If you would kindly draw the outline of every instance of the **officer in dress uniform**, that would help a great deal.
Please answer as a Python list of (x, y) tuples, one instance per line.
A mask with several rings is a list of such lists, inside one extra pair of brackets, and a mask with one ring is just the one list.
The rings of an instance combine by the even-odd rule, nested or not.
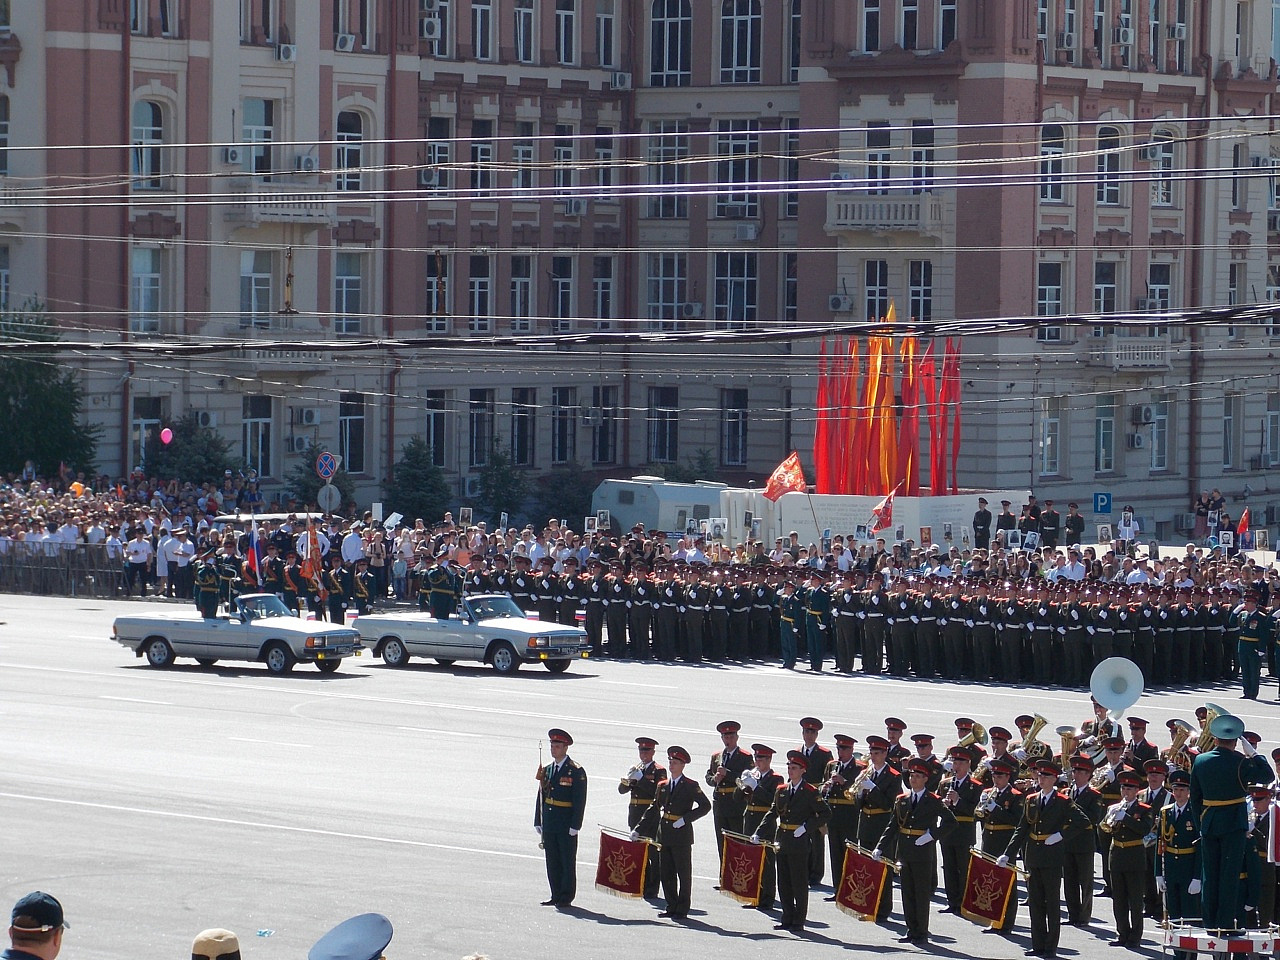
[(342, 565), (342, 557), (338, 554), (334, 553), (330, 555), (330, 568), (324, 572), (324, 585), (327, 595), (328, 618), (330, 622), (337, 624), (345, 623), (346, 611), (348, 607), (348, 599), (345, 592), (346, 588), (346, 579)]
[(573, 741), (572, 737), (562, 729), (554, 728), (548, 732), (552, 760), (547, 765), (539, 767), (537, 777), (540, 787), (534, 827), (542, 837), (551, 897), (541, 905), (562, 908), (570, 906), (576, 895), (576, 856), (579, 832), (584, 818), (587, 789), (587, 775), (584, 769), (566, 754)]
[(240, 593), (241, 577), (241, 560), (236, 551), (236, 545), (233, 537), (227, 536), (223, 542), (223, 553), (218, 555), (215, 561), (217, 571), (220, 602), (230, 611), (232, 602)]
[(728, 582), (724, 568), (715, 568), (712, 573), (712, 578), (709, 588), (709, 610), (707, 618), (707, 659), (713, 662), (723, 661), (727, 655), (730, 608), (732, 600), (732, 587)]
[(532, 600), (540, 621), (545, 622), (555, 622), (559, 611), (560, 577), (554, 573), (554, 558), (547, 556), (539, 560), (540, 571), (534, 579)]
[(361, 616), (369, 613), (371, 609), (372, 599), (376, 586), (374, 577), (368, 567), (368, 559), (362, 557), (357, 560), (353, 569), (348, 569), (345, 590), (346, 594), (356, 609), (356, 614)]
[(956, 825), (941, 842), (944, 887), (948, 904), (941, 912), (959, 914), (963, 898), (970, 850), (976, 843), (976, 809), (983, 791), (981, 786), (971, 775), (973, 754), (968, 747), (954, 746), (949, 753), (952, 766), (950, 776), (942, 780), (937, 793), (954, 816)]
[[(1154, 867), (1157, 887), (1164, 899), (1164, 914), (1175, 923), (1198, 922), (1201, 916), (1200, 893), (1201, 889), (1200, 832), (1199, 820), (1190, 802), (1190, 772), (1175, 769), (1168, 778), (1173, 800), (1159, 811), (1156, 822), (1157, 854)], [(1194, 960), (1194, 953), (1175, 951), (1176, 960)]]
[(195, 565), (193, 589), (195, 603), (204, 619), (213, 619), (217, 617), (219, 598), (218, 568), (215, 562), (216, 550), (211, 548), (204, 551)]
[(787, 580), (782, 583), (778, 599), (781, 669), (794, 669), (798, 655), (798, 632), (803, 623), (805, 605), (803, 595), (796, 591), (794, 581)]
[[(827, 840), (833, 887), (838, 889), (848, 842), (857, 842), (857, 814), (856, 801), (846, 795), (846, 791), (861, 770), (861, 765), (854, 755), (853, 747), (858, 742), (853, 736), (837, 733), (833, 738), (836, 745), (836, 757), (827, 764), (819, 792), (832, 809), (827, 831)], [(829, 901), (835, 901), (835, 893), (825, 899)]]
[(977, 594), (970, 603), (970, 616), (972, 621), (971, 636), (973, 650), (974, 678), (980, 681), (986, 681), (995, 677), (998, 659), (997, 640), (997, 628), (1000, 622), (998, 601), (991, 597), (988, 583), (982, 579), (977, 586)]
[(560, 625), (578, 626), (577, 613), (585, 596), (586, 578), (579, 575), (577, 557), (569, 556), (562, 561), (563, 573), (560, 579), (560, 586), (558, 594), (557, 621)]
[[(805, 759), (806, 765), (803, 775), (805, 780), (816, 788), (820, 786), (824, 780), (826, 767), (834, 758), (831, 751), (817, 743), (817, 734), (823, 727), (822, 722), (815, 717), (804, 717), (799, 721), (802, 733), (802, 743), (800, 750)], [(808, 874), (809, 885), (814, 886), (822, 883), (824, 874), (825, 851), (822, 837), (816, 830), (810, 838), (810, 854)]]
[[(997, 858), (1004, 854), (1016, 828), (1021, 821), (1024, 803), (1023, 793), (1013, 785), (1013, 777), (1019, 765), (1008, 755), (992, 757), (987, 764), (992, 785), (984, 789), (975, 813), (982, 826), (981, 848), (983, 853)], [(1010, 898), (1003, 924), (986, 927), (982, 933), (1008, 935), (1015, 925), (1018, 904), (1017, 895)]]
[(777, 591), (766, 579), (766, 569), (762, 566), (752, 567), (751, 610), (749, 617), (749, 654), (752, 659), (763, 659), (768, 652), (772, 620), (777, 603)]
[[(1171, 795), (1166, 785), (1167, 776), (1169, 771), (1165, 761), (1158, 757), (1146, 761), (1142, 766), (1147, 785), (1139, 791), (1138, 799), (1150, 807), (1154, 818), (1165, 805), (1170, 802)], [(1155, 883), (1156, 836), (1154, 832), (1146, 839), (1145, 848), (1146, 861), (1144, 902), (1146, 916), (1155, 919), (1162, 919), (1163, 907), (1161, 897)]]
[(593, 657), (599, 657), (603, 651), (603, 635), (605, 620), (607, 582), (606, 577), (607, 566), (600, 559), (592, 559), (590, 563), (590, 575), (585, 588), (585, 617), (584, 624)]
[(296, 550), (289, 549), (286, 554), (283, 575), (283, 585), (282, 600), (294, 616), (298, 616), (300, 599), (305, 596), (306, 590), (305, 580), (303, 576), (300, 562)]
[(710, 592), (709, 587), (701, 580), (703, 564), (699, 562), (689, 564), (684, 594), (679, 609), (686, 643), (685, 659), (689, 662), (698, 663), (703, 660), (703, 648), (704, 626), (709, 604)]
[(651, 656), (650, 639), (651, 627), (657, 596), (655, 584), (649, 574), (649, 565), (645, 562), (638, 559), (632, 562), (632, 578), (630, 586), (631, 599), (628, 608), (628, 628), (631, 658), (639, 660), (648, 660)]
[(1140, 949), (1143, 929), (1146, 859), (1143, 839), (1153, 830), (1154, 816), (1150, 806), (1137, 799), (1143, 777), (1135, 770), (1127, 767), (1119, 776), (1121, 800), (1109, 807), (1099, 827), (1112, 838), (1109, 852), (1112, 899), (1117, 936), (1111, 945)]
[(873, 575), (868, 584), (868, 589), (860, 598), (860, 611), (859, 616), (862, 626), (862, 667), (865, 674), (877, 675), (882, 672), (887, 639), (887, 626), (889, 610), (889, 599), (884, 591), (884, 579), (878, 575)]
[(824, 576), (821, 570), (815, 568), (809, 572), (809, 585), (806, 594), (805, 623), (805, 634), (810, 664), (810, 672), (822, 672), (827, 642), (826, 637), (830, 631), (831, 611), (831, 596), (824, 587)]
[[(1095, 857), (1097, 850), (1097, 841), (1094, 829), (1080, 831), (1064, 841), (1064, 897), (1067, 908), (1068, 923), (1077, 927), (1086, 927), (1091, 923), (1095, 874)], [(1093, 828), (1097, 827), (1106, 811), (1106, 805), (1101, 794), (1091, 786), (1095, 765), (1087, 755), (1077, 754), (1069, 758), (1074, 783), (1066, 792), (1071, 801), (1084, 812)]]
[(1246, 918), (1246, 924), (1250, 929), (1266, 930), (1270, 928), (1275, 916), (1277, 881), (1275, 865), (1267, 861), (1270, 839), (1269, 811), (1273, 802), (1272, 787), (1267, 784), (1251, 784), (1249, 790), (1251, 805), (1249, 819), (1251, 826), (1246, 856), (1248, 887), (1245, 897), (1246, 907), (1256, 905)]
[(724, 850), (722, 836), (724, 830), (737, 831), (742, 824), (745, 801), (737, 793), (737, 782), (741, 773), (753, 764), (753, 758), (738, 746), (740, 723), (733, 720), (724, 720), (716, 726), (722, 741), (722, 749), (712, 755), (704, 781), (712, 789), (712, 809), (718, 854), (722, 863)]
[(428, 606), (432, 617), (438, 620), (445, 620), (450, 618), (456, 610), (462, 595), (462, 584), (453, 569), (446, 549), (442, 549), (437, 555), (435, 566), (428, 570), (423, 581), (424, 586), (428, 591)]
[(965, 674), (966, 649), (969, 630), (974, 624), (970, 610), (970, 602), (962, 596), (962, 582), (957, 579), (952, 581), (950, 594), (941, 601), (942, 611), (939, 619), (942, 650), (938, 666), (942, 676), (956, 681)]
[(531, 571), (531, 560), (527, 555), (516, 553), (513, 560), (515, 569), (510, 578), (509, 591), (512, 598), (524, 613), (532, 612), (534, 608), (533, 601), (534, 577)]
[[(855, 800), (858, 811), (858, 845), (868, 850), (873, 849), (880, 843), (892, 812), (893, 804), (902, 787), (902, 777), (899, 769), (889, 763), (888, 756), (889, 740), (873, 734), (867, 738), (869, 757), (867, 766), (846, 791), (846, 796)], [(892, 908), (892, 885), (886, 882), (876, 917), (878, 923), (887, 918)], [(882, 846), (881, 851), (886, 858), (895, 859), (895, 848)]]
[(464, 594), (469, 595), (487, 593), (493, 591), (493, 586), (491, 578), (484, 568), (484, 559), (480, 552), (472, 555), (469, 568), (463, 580)]
[(623, 658), (627, 656), (627, 636), (628, 608), (631, 598), (631, 590), (626, 578), (623, 564), (618, 561), (613, 561), (605, 581), (605, 616), (607, 628), (607, 642), (606, 651), (609, 657)]
[(749, 656), (749, 626), (752, 603), (751, 587), (747, 579), (749, 575), (744, 568), (730, 568), (738, 571), (737, 576), (738, 582), (733, 586), (730, 613), (728, 641), (728, 656), (731, 661), (742, 661)]
[(1057, 548), (1061, 530), (1061, 515), (1053, 506), (1054, 501), (1047, 498), (1044, 502), (1044, 508), (1040, 516), (1040, 538), (1042, 546), (1048, 548)]
[(666, 907), (658, 916), (685, 919), (689, 911), (692, 868), (693, 823), (710, 812), (711, 805), (696, 780), (684, 775), (685, 766), (690, 762), (690, 754), (682, 746), (671, 746), (668, 750), (670, 777), (659, 783), (654, 801), (632, 833), (634, 839), (640, 834), (656, 838), (661, 844), (661, 884)]
[[(627, 824), (629, 828), (636, 828), (656, 796), (657, 784), (667, 778), (667, 769), (655, 762), (654, 753), (658, 742), (651, 737), (642, 736), (635, 738), (639, 759), (619, 782), (619, 793), (629, 796)], [(647, 900), (657, 896), (660, 882), (660, 863), (659, 852), (650, 844), (643, 895)]]
[(858, 597), (852, 585), (853, 574), (851, 570), (840, 575), (840, 579), (833, 592), (831, 617), (833, 622), (835, 666), (838, 671), (844, 673), (852, 673), (856, 651), (856, 642), (858, 618)]
[(653, 621), (653, 638), (655, 658), (668, 663), (675, 659), (679, 619), (678, 609), (683, 604), (683, 586), (675, 577), (673, 564), (663, 562), (659, 565)]
[(1039, 790), (1025, 796), (1021, 820), (1006, 849), (997, 862), (1002, 866), (1021, 853), (1028, 871), (1027, 888), (1033, 956), (1056, 957), (1059, 943), (1061, 886), (1065, 852), (1063, 842), (1067, 836), (1091, 826), (1086, 815), (1056, 788), (1062, 771), (1058, 764), (1045, 760), (1038, 766)]
[(807, 917), (809, 882), (811, 875), (813, 838), (821, 839), (821, 829), (829, 819), (830, 809), (819, 790), (806, 776), (813, 753), (807, 756), (802, 751), (792, 750), (787, 755), (787, 782), (776, 789), (772, 806), (762, 825), (765, 835), (772, 834), (778, 845), (778, 892), (783, 914), (775, 929), (799, 932), (803, 930)]
[(972, 525), (975, 549), (984, 550), (989, 550), (993, 516), (988, 508), (988, 502), (986, 498), (978, 497), (978, 510), (973, 514)]
[(1258, 608), (1260, 594), (1254, 590), (1248, 590), (1245, 595), (1243, 606), (1234, 613), (1233, 623), (1239, 633), (1238, 658), (1243, 684), (1243, 699), (1257, 700), (1259, 692), (1262, 660), (1266, 658), (1273, 643), (1273, 623), (1270, 617)]
[[(785, 782), (784, 778), (770, 768), (775, 750), (766, 744), (752, 744), (754, 766), (740, 775), (738, 791), (745, 806), (741, 831), (746, 836), (759, 837), (761, 828), (771, 808), (777, 789)], [(756, 909), (767, 911), (773, 908), (776, 897), (777, 886), (775, 852), (768, 848), (765, 853), (760, 894)]]

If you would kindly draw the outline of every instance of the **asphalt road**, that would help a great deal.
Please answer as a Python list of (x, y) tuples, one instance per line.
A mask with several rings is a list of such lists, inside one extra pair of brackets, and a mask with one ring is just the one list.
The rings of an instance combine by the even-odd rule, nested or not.
[[(71, 921), (62, 956), (116, 960), (187, 956), (194, 933), (214, 925), (237, 932), (245, 960), (300, 958), (329, 927), (358, 912), (384, 912), (396, 926), (388, 958), (458, 958), (477, 950), (497, 959), (683, 955), (742, 958), (767, 949), (771, 958), (919, 954), (919, 948), (895, 943), (902, 927), (860, 923), (814, 895), (806, 938), (772, 930), (775, 919), (742, 908), (712, 889), (717, 867), (710, 817), (695, 826), (693, 914), (684, 926), (656, 917), (658, 907), (594, 891), (595, 824), (625, 825), (625, 806), (615, 786), (635, 758), (633, 738), (641, 732), (690, 749), (699, 774), (718, 745), (715, 723), (730, 716), (743, 722), (743, 743), (763, 740), (782, 750), (799, 742), (797, 718), (811, 713), (825, 720), (824, 743), (838, 730), (865, 739), (890, 713), (950, 744), (956, 715), (1008, 726), (1019, 712), (1040, 712), (1054, 725), (1088, 718), (1087, 694), (1073, 691), (793, 673), (765, 665), (722, 667), (583, 661), (557, 677), (536, 666), (504, 679), (483, 666), (443, 668), (417, 661), (399, 671), (362, 657), (331, 677), (304, 666), (278, 679), (256, 664), (201, 669), (188, 660), (165, 672), (151, 669), (109, 638), (114, 615), (157, 608), (143, 604), (0, 596), (0, 872), (0, 907), (39, 887), (60, 897)], [(567, 727), (577, 741), (571, 752), (591, 776), (576, 909), (561, 913), (537, 905), (548, 894), (542, 857), (531, 825), (540, 742), (551, 725)], [(1150, 719), (1152, 738), (1164, 744), (1164, 721), (1211, 699), (1237, 710), (1270, 750), (1280, 738), (1275, 700), (1245, 704), (1234, 689), (1147, 694), (1132, 711)], [(932, 954), (954, 957), (1021, 958), (1028, 938), (1000, 941), (959, 917), (934, 915)], [(1108, 956), (1111, 901), (1098, 899), (1092, 932), (1063, 928), (1062, 956)], [(1160, 952), (1149, 928), (1150, 956)]]

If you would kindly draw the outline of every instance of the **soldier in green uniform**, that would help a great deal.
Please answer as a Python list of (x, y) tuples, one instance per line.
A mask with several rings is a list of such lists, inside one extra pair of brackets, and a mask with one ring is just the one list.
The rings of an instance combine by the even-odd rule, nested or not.
[[(744, 811), (741, 832), (745, 835), (757, 838), (771, 808), (777, 790), (784, 782), (784, 778), (772, 770), (771, 765), (775, 750), (766, 744), (752, 744), (754, 766), (740, 774), (738, 792), (744, 805)], [(767, 911), (773, 908), (776, 897), (777, 886), (775, 854), (771, 848), (765, 851), (760, 894), (756, 909)]]
[(547, 556), (539, 560), (540, 571), (533, 581), (532, 601), (541, 622), (556, 622), (558, 610), (558, 596), (560, 591), (559, 578), (554, 572), (554, 558)]
[(822, 672), (826, 643), (826, 636), (830, 631), (831, 596), (825, 588), (823, 572), (814, 568), (809, 575), (809, 585), (806, 595), (805, 622), (805, 634), (810, 663), (810, 672)]
[(657, 593), (656, 586), (649, 574), (649, 567), (644, 561), (637, 559), (632, 562), (631, 599), (628, 605), (628, 627), (631, 658), (638, 660), (649, 660), (651, 656), (651, 627)]
[(346, 592), (346, 578), (342, 564), (342, 559), (337, 553), (330, 553), (329, 558), (330, 568), (324, 572), (324, 585), (328, 610), (328, 618), (331, 623), (340, 624), (345, 623), (346, 611), (348, 607), (348, 598)]
[(840, 574), (840, 579), (833, 592), (831, 617), (833, 622), (834, 656), (836, 668), (841, 673), (852, 673), (856, 649), (856, 641), (858, 618), (858, 596), (852, 584), (853, 574), (851, 570)]
[[(1064, 842), (1064, 897), (1067, 908), (1068, 921), (1072, 926), (1086, 927), (1091, 923), (1095, 873), (1095, 857), (1097, 850), (1097, 840), (1094, 829), (1082, 830)], [(1087, 815), (1092, 828), (1096, 828), (1106, 812), (1106, 804), (1101, 794), (1090, 785), (1096, 765), (1088, 756), (1077, 754), (1069, 758), (1074, 784), (1067, 789), (1067, 796)]]
[[(656, 795), (657, 784), (667, 778), (667, 770), (655, 761), (654, 754), (658, 742), (652, 738), (642, 736), (636, 738), (639, 760), (620, 780), (618, 793), (629, 796), (628, 815), (628, 827), (633, 829), (637, 826)], [(657, 897), (660, 881), (660, 862), (658, 850), (650, 844), (643, 894), (646, 899)]]
[(1245, 595), (1243, 606), (1233, 614), (1234, 624), (1239, 632), (1238, 658), (1243, 684), (1243, 699), (1257, 700), (1259, 692), (1262, 660), (1267, 657), (1270, 646), (1275, 642), (1272, 633), (1272, 622), (1269, 616), (1258, 608), (1260, 596), (1256, 591), (1250, 590)]
[[(1156, 885), (1164, 899), (1164, 917), (1177, 924), (1199, 921), (1201, 915), (1200, 894), (1201, 889), (1200, 834), (1199, 820), (1190, 802), (1190, 772), (1175, 769), (1168, 778), (1173, 800), (1158, 812), (1156, 823), (1157, 842), (1155, 867)], [(1192, 960), (1195, 954), (1175, 951), (1176, 960)]]
[(691, 758), (687, 750), (679, 746), (672, 746), (668, 748), (670, 778), (659, 783), (654, 801), (632, 833), (633, 840), (641, 834), (656, 838), (661, 844), (661, 884), (666, 907), (658, 916), (685, 919), (689, 912), (692, 877), (692, 848), (694, 841), (693, 823), (710, 812), (711, 804), (695, 780), (683, 774)]
[(801, 594), (796, 591), (794, 581), (787, 580), (782, 583), (778, 602), (780, 613), (780, 628), (781, 668), (786, 669), (794, 669), (798, 654), (798, 642), (797, 638), (798, 624), (803, 621), (804, 600)]
[[(888, 758), (889, 740), (873, 734), (867, 738), (869, 757), (868, 765), (845, 793), (856, 802), (859, 816), (857, 833), (859, 846), (869, 850), (879, 844), (888, 824), (894, 801), (902, 789), (902, 775), (898, 769), (890, 764)], [(892, 908), (892, 885), (886, 882), (877, 913), (877, 923), (887, 918)], [(895, 859), (895, 848), (882, 846), (881, 851), (888, 859)]]
[(869, 582), (867, 591), (861, 595), (859, 616), (862, 626), (862, 668), (864, 673), (877, 675), (882, 672), (887, 639), (887, 619), (889, 611), (889, 599), (884, 590), (884, 579), (877, 574), (873, 574)]
[(948, 679), (957, 680), (963, 677), (966, 667), (969, 631), (974, 625), (971, 613), (971, 602), (962, 595), (962, 582), (955, 578), (952, 582), (949, 595), (942, 600), (943, 611), (939, 622), (942, 635), (942, 653), (938, 664), (941, 674)]
[(204, 551), (195, 564), (193, 591), (195, 603), (202, 616), (207, 619), (213, 619), (217, 617), (219, 601), (219, 586), (217, 565), (214, 560), (216, 550), (211, 548)]
[[(974, 813), (982, 825), (981, 851), (989, 856), (998, 857), (1004, 854), (1016, 828), (1021, 821), (1024, 797), (1022, 792), (1011, 784), (1018, 765), (1011, 757), (999, 756), (987, 761), (992, 785), (984, 790)], [(1017, 896), (1011, 896), (1003, 924), (986, 927), (982, 932), (1008, 935), (1015, 925), (1018, 903)]]
[(906, 761), (921, 760), (928, 766), (930, 772), (926, 786), (930, 792), (936, 792), (947, 770), (943, 763), (934, 753), (934, 738), (932, 734), (921, 733), (912, 735), (911, 739), (917, 754)]
[[(855, 800), (846, 795), (846, 791), (861, 770), (861, 766), (854, 756), (853, 748), (858, 740), (846, 734), (835, 734), (836, 756), (826, 766), (820, 792), (831, 808), (831, 817), (828, 824), (827, 841), (833, 887), (838, 889), (848, 841), (857, 841), (857, 812)], [(834, 893), (826, 900), (833, 901), (837, 898)]]
[[(817, 734), (824, 727), (821, 721), (813, 717), (804, 717), (799, 721), (802, 731), (802, 743), (800, 750), (806, 761), (806, 768), (803, 775), (805, 780), (816, 787), (820, 786), (824, 780), (826, 767), (834, 758), (831, 751), (817, 743)], [(825, 853), (823, 837), (816, 831), (810, 838), (810, 853), (808, 879), (810, 886), (817, 886), (822, 882), (824, 874)]]
[(435, 565), (428, 570), (423, 580), (423, 586), (427, 593), (427, 605), (432, 617), (438, 620), (447, 620), (455, 613), (462, 596), (462, 583), (453, 569), (447, 550), (441, 550), (437, 555)]
[(229, 610), (239, 591), (237, 586), (240, 582), (241, 560), (236, 551), (235, 537), (227, 536), (222, 543), (223, 552), (217, 556), (214, 562), (217, 571), (218, 583), (218, 594), (220, 602)]
[(538, 768), (537, 778), (540, 787), (534, 826), (542, 838), (551, 897), (541, 905), (563, 908), (571, 905), (576, 895), (576, 856), (579, 832), (584, 818), (587, 789), (587, 775), (585, 770), (566, 754), (573, 741), (572, 737), (562, 729), (554, 728), (548, 732), (552, 761)]
[(1250, 929), (1265, 930), (1269, 929), (1275, 917), (1276, 895), (1276, 866), (1268, 861), (1268, 852), (1270, 844), (1270, 823), (1269, 812), (1273, 802), (1272, 788), (1267, 784), (1252, 784), (1249, 788), (1251, 807), (1249, 819), (1251, 826), (1246, 855), (1248, 889), (1245, 895), (1246, 907), (1256, 905), (1245, 919), (1246, 924)]
[(1116, 939), (1110, 944), (1139, 950), (1143, 933), (1146, 863), (1144, 839), (1153, 829), (1154, 815), (1150, 806), (1137, 798), (1144, 779), (1136, 770), (1126, 768), (1118, 777), (1121, 789), (1121, 800), (1108, 808), (1099, 828), (1111, 837), (1109, 856), (1113, 911), (1116, 927)]
[(772, 618), (777, 602), (777, 591), (766, 579), (766, 567), (753, 565), (751, 573), (752, 577), (751, 596), (751, 611), (749, 617), (749, 656), (753, 659), (763, 659), (768, 652)]
[(950, 749), (951, 775), (941, 781), (938, 791), (943, 803), (955, 817), (956, 826), (941, 842), (944, 887), (948, 904), (941, 912), (959, 914), (963, 898), (970, 850), (976, 843), (976, 808), (982, 794), (982, 787), (971, 775), (973, 755), (969, 747), (954, 746)]
[(718, 854), (722, 863), (724, 850), (722, 836), (724, 830), (737, 831), (742, 823), (745, 802), (736, 792), (738, 776), (752, 764), (752, 757), (738, 747), (740, 723), (732, 720), (724, 720), (716, 726), (722, 740), (722, 749), (711, 756), (709, 766), (705, 776), (705, 782), (712, 790), (712, 811)]
[(749, 627), (752, 604), (752, 593), (748, 572), (745, 568), (735, 567), (737, 582), (733, 587), (730, 608), (730, 616), (728, 640), (728, 658), (733, 661), (741, 661), (749, 658)]
[(557, 622), (562, 625), (577, 626), (577, 614), (585, 595), (586, 580), (578, 573), (578, 558), (571, 556), (562, 561), (563, 574), (560, 578), (557, 596)]
[(777, 787), (770, 810), (760, 828), (777, 841), (778, 892), (783, 914), (775, 929), (801, 932), (807, 919), (808, 897), (813, 838), (821, 839), (821, 829), (830, 817), (830, 809), (815, 785), (806, 779), (809, 759), (802, 751), (792, 750), (787, 755), (787, 783)]
[(926, 785), (933, 769), (919, 757), (908, 762), (909, 789), (895, 799), (885, 831), (873, 852), (873, 858), (879, 860), (883, 858), (882, 848), (896, 849), (906, 932), (897, 942), (924, 945), (928, 943), (930, 899), (937, 885), (937, 844), (956, 828), (954, 813)]

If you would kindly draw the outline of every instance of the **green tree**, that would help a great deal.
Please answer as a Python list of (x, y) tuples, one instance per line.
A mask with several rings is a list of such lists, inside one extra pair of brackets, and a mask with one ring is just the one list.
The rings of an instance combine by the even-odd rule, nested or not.
[(401, 459), (395, 463), (391, 477), (383, 486), (384, 494), (391, 511), (402, 513), (410, 523), (420, 517), (429, 524), (439, 520), (454, 497), (442, 471), (433, 463), (431, 449), (421, 436), (414, 436), (403, 446)]
[(513, 521), (523, 506), (526, 485), (524, 475), (514, 467), (508, 455), (496, 441), (489, 452), (488, 461), (479, 473), (480, 491), (475, 506), (488, 520), (491, 526), (497, 523), (502, 512), (507, 512)]
[(572, 529), (580, 529), (583, 518), (591, 513), (592, 496), (600, 478), (597, 472), (587, 470), (579, 463), (573, 462), (546, 473), (536, 480), (533, 498), (534, 519), (539, 526), (545, 525), (547, 520), (552, 518), (567, 520)]
[[(0, 417), (6, 428), (0, 432), (0, 471), (19, 472), (30, 459), (43, 475), (53, 476), (62, 462), (89, 475), (93, 471), (100, 428), (82, 422), (84, 394), (76, 372), (60, 363), (54, 347), (47, 350), (13, 355), (0, 355)], [(42, 304), (28, 303), (19, 311), (0, 316), (0, 341), (22, 341), (53, 345), (60, 337), (52, 320), (46, 315)]]
[[(328, 450), (327, 445), (310, 442), (300, 462), (290, 469), (285, 479), (291, 492), (305, 509), (313, 509), (317, 504), (317, 494), (324, 481), (316, 474), (315, 465), (318, 455)], [(340, 467), (332, 479), (332, 483), (339, 489), (342, 505), (350, 504), (354, 501), (355, 483), (345, 469)]]
[(716, 481), (719, 477), (720, 469), (709, 449), (699, 448), (694, 455), (683, 463), (661, 464), (652, 465), (652, 470), (669, 482), (690, 483), (700, 480)]
[(156, 435), (148, 437), (144, 458), (150, 474), (167, 478), (177, 478), (195, 483), (221, 483), (226, 469), (235, 470), (243, 466), (243, 461), (232, 453), (231, 442), (211, 428), (201, 426), (196, 415), (191, 412), (170, 425), (173, 436), (170, 444), (163, 444)]

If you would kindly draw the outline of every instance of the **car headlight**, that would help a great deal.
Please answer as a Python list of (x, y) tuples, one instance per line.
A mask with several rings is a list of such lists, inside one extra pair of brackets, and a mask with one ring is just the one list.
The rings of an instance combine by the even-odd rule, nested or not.
[(527, 645), (529, 648), (544, 647), (548, 646), (548, 640), (544, 637), (529, 637)]
[(313, 648), (322, 648), (326, 646), (326, 639), (323, 637), (308, 637), (305, 646), (310, 649)]

